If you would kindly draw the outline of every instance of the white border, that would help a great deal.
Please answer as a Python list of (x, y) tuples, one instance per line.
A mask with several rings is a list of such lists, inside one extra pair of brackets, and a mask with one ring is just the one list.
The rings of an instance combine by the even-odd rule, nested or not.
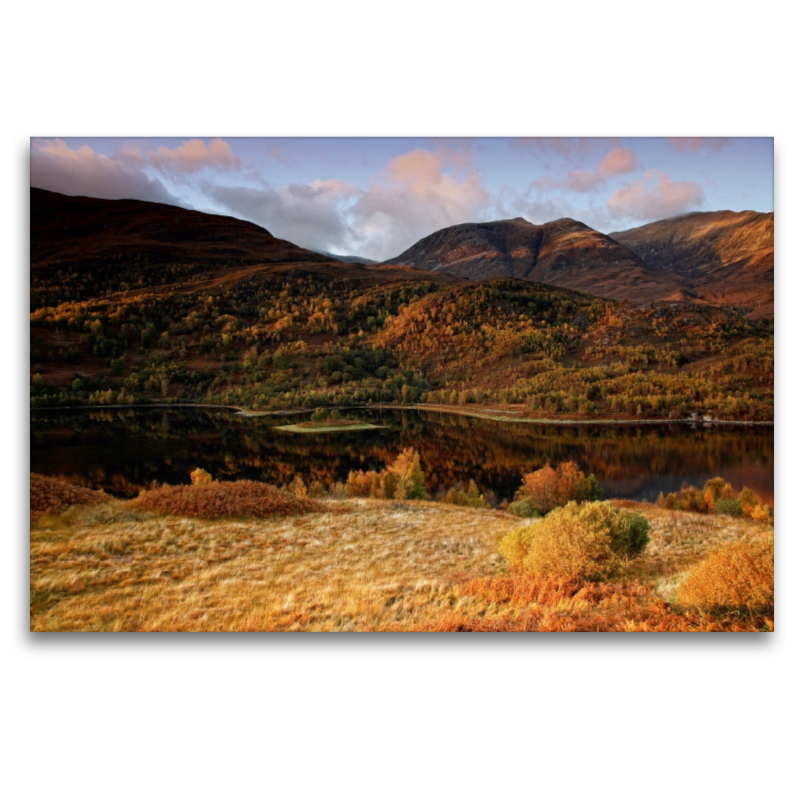
[[(791, 222), (797, 218), (796, 28), (778, 4), (676, 2), (666, 6), (635, 3), (493, 4), (306, 2), (293, 11), (271, 4), (173, 5), (145, 1), (132, 6), (89, 3), (19, 5), (7, 21), (4, 75), (3, 266), (11, 288), (4, 293), (3, 340), (12, 358), (13, 388), (5, 389), (4, 439), (14, 450), (2, 463), (5, 507), (11, 510), (3, 538), (3, 731), (8, 797), (96, 797), (327, 796), (362, 797), (538, 795), (613, 797), (783, 797), (796, 782), (789, 770), (797, 711), (797, 592), (792, 587), (797, 550), (789, 493), (798, 425), (793, 419), (797, 248)], [(393, 637), (31, 636), (27, 629), (27, 328), (28, 137), (32, 135), (420, 135), (775, 135), (776, 141), (778, 384), (777, 428), (778, 612), (774, 636), (687, 636)]]

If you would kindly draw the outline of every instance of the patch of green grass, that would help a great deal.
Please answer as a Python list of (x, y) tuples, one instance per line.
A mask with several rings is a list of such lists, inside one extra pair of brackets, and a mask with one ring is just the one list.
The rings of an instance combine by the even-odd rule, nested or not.
[(377, 425), (366, 422), (344, 421), (337, 423), (326, 421), (318, 423), (311, 422), (278, 426), (274, 427), (277, 430), (294, 433), (309, 433), (313, 434), (324, 433), (336, 433), (379, 429), (387, 426)]

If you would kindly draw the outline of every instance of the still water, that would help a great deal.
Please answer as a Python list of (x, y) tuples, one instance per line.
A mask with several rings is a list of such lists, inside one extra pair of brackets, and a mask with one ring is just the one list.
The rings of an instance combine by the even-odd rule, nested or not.
[(738, 490), (747, 485), (765, 501), (773, 503), (774, 469), (773, 427), (604, 426), (558, 426), (498, 422), (424, 411), (348, 411), (348, 417), (386, 426), (380, 429), (329, 434), (294, 434), (277, 430), (275, 426), (309, 418), (305, 416), (246, 418), (225, 410), (110, 409), (70, 411), (35, 410), (31, 413), (30, 470), (122, 496), (133, 496), (153, 482), (189, 483), (189, 472), (200, 466), (220, 480), (254, 479), (285, 486), (298, 474), (307, 484), (316, 479), (326, 485), (346, 479), (350, 469), (383, 469), (405, 447), (414, 447), (420, 454), (428, 491), (433, 495), (473, 478), (481, 491), (492, 490), (499, 500), (512, 499), (523, 473), (572, 459), (586, 472), (595, 474), (606, 496), (654, 501), (660, 492), (676, 491), (684, 481), (697, 485), (714, 476), (724, 477)]

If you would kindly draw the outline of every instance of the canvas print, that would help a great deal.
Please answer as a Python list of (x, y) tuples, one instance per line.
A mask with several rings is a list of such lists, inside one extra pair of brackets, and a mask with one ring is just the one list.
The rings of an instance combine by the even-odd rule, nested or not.
[(773, 630), (774, 219), (772, 138), (679, 137), (537, 138), (32, 138), (30, 148), (30, 622), (32, 631), (620, 632)]

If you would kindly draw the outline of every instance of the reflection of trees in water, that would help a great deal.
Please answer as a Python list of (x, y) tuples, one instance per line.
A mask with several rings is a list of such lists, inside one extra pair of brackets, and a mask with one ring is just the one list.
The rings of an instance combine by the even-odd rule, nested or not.
[(380, 469), (393, 460), (402, 448), (412, 446), (420, 452), (428, 489), (434, 492), (474, 478), (481, 490), (492, 489), (500, 498), (513, 496), (522, 474), (545, 464), (573, 460), (617, 494), (635, 496), (653, 477), (670, 476), (669, 487), (684, 477), (755, 469), (770, 486), (773, 457), (773, 429), (714, 428), (693, 430), (684, 426), (552, 426), (506, 423), (428, 412), (350, 412), (347, 416), (387, 425), (385, 429), (341, 434), (311, 435), (288, 434), (272, 429), (286, 420), (271, 418), (241, 418), (227, 412), (208, 410), (175, 411), (167, 409), (144, 411), (111, 409), (86, 412), (35, 412), (31, 424), (31, 469), (124, 494), (133, 494), (153, 481), (188, 482), (188, 472), (200, 465), (220, 479), (251, 478), (285, 485), (298, 473), (308, 483), (316, 479), (325, 484), (344, 480), (351, 469)]

